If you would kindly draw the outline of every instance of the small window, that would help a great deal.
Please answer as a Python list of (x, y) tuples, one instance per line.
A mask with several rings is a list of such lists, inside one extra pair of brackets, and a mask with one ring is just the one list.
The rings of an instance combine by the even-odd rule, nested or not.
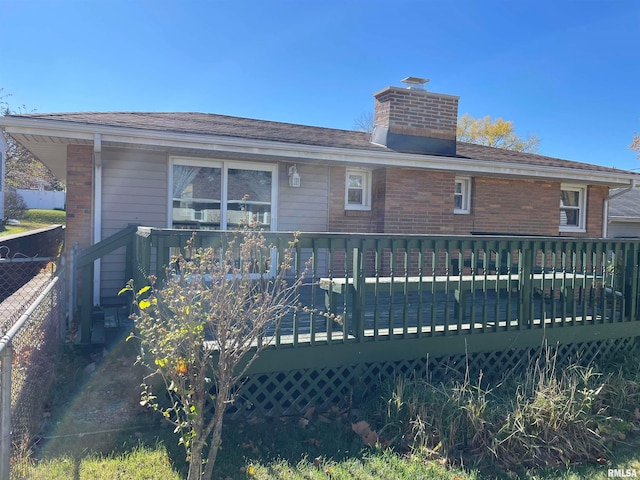
[(470, 203), (471, 179), (467, 177), (456, 177), (455, 181), (454, 200), (454, 213), (459, 214), (466, 214), (470, 213)]
[(371, 171), (362, 170), (346, 169), (345, 196), (345, 210), (370, 210), (371, 206)]
[(586, 188), (583, 186), (566, 185), (562, 184), (560, 194), (560, 226), (559, 230), (565, 232), (584, 232), (586, 229), (585, 216), (586, 218)]

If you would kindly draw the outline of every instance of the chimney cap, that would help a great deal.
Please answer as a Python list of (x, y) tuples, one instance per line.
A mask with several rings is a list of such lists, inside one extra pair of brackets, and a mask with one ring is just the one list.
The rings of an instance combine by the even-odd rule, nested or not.
[(430, 80), (426, 78), (414, 77), (410, 76), (403, 79), (402, 81), (408, 89), (416, 89), (423, 90), (425, 89), (424, 84), (428, 83)]

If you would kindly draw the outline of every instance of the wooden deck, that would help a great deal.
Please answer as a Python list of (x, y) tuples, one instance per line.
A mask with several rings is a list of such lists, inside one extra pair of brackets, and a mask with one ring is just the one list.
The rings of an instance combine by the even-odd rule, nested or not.
[[(368, 389), (384, 378), (415, 373), (449, 375), (471, 371), (499, 374), (539, 354), (543, 346), (554, 346), (560, 361), (603, 361), (634, 347), (640, 332), (640, 240), (587, 239), (551, 237), (445, 236), (370, 234), (302, 233), (295, 247), (293, 272), (301, 272), (310, 258), (305, 283), (299, 290), (299, 308), (283, 318), (279, 327), (264, 332), (272, 341), (249, 370), (242, 394), (249, 404), (270, 415), (303, 412), (310, 407), (348, 402), (356, 392)], [(160, 283), (173, 254), (185, 249), (193, 231), (130, 227), (81, 252), (75, 266), (83, 271), (79, 295), (82, 341), (88, 343), (92, 334), (91, 304), (93, 261), (122, 247), (126, 248), (126, 279), (134, 278), (136, 285), (145, 285), (147, 275), (156, 275)], [(194, 238), (196, 247), (224, 248), (233, 232), (199, 231)], [(270, 232), (264, 234), (271, 247), (270, 256), (281, 255), (290, 246), (291, 234)]]

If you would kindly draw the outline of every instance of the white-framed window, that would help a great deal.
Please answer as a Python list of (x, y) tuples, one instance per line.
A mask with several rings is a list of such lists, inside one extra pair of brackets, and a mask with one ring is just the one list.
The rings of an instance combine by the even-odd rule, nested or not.
[(371, 210), (371, 171), (362, 169), (346, 169), (345, 192), (345, 210)]
[(586, 186), (582, 185), (578, 185), (562, 184), (560, 191), (560, 225), (559, 230), (562, 232), (582, 232), (586, 231)]
[(170, 225), (174, 228), (225, 230), (238, 227), (242, 222), (252, 220), (258, 222), (264, 230), (276, 230), (275, 213), (277, 209), (277, 165), (271, 164), (194, 159), (173, 157), (171, 162), (170, 201)]
[(454, 213), (459, 214), (470, 214), (471, 182), (471, 177), (455, 177), (454, 204)]

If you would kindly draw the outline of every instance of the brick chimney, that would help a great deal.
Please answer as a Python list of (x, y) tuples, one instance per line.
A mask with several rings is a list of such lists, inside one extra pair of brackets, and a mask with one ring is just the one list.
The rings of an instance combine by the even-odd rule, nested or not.
[(459, 97), (427, 91), (423, 85), (430, 80), (416, 77), (408, 77), (403, 80), (407, 87), (388, 87), (374, 94), (375, 101), (374, 128), (371, 141), (400, 152), (445, 155), (455, 156), (456, 152), (456, 133)]

